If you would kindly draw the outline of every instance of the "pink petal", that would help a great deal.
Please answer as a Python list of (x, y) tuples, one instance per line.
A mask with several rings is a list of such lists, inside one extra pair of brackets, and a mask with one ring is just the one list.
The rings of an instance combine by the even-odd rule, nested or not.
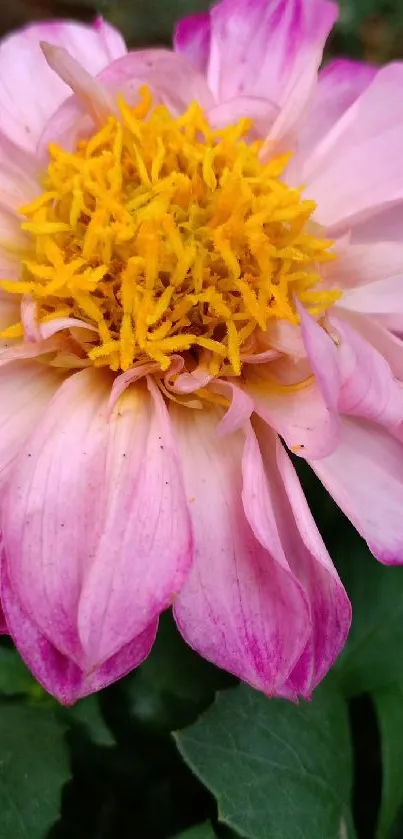
[(151, 398), (140, 384), (127, 390), (116, 404), (119, 419), (114, 430), (106, 463), (108, 494), (105, 523), (96, 554), (83, 586), (78, 616), (80, 638), (89, 661), (100, 662), (112, 655), (132, 638), (140, 634), (163, 609), (167, 608), (182, 585), (192, 563), (192, 535), (178, 457), (166, 407), (159, 391), (150, 377), (148, 382)]
[(239, 387), (234, 383), (224, 380), (217, 379), (208, 387), (213, 393), (217, 393), (231, 400), (229, 408), (219, 422), (216, 429), (217, 436), (221, 437), (229, 435), (245, 426), (254, 410), (254, 404), (252, 399)]
[[(10, 280), (19, 279), (21, 271), (21, 265), (20, 252), (26, 248), (28, 243), (28, 237), (20, 230), (20, 222), (11, 207), (3, 208), (0, 201), (0, 278)], [(0, 288), (0, 295), (2, 291)]]
[(241, 95), (263, 97), (283, 110), (275, 130), (276, 135), (283, 134), (300, 115), (315, 83), (325, 41), (336, 17), (336, 5), (318, 0), (274, 0), (268, 4), (265, 0), (223, 0), (211, 9), (211, 46), (207, 74), (209, 84), (218, 102), (226, 102)]
[[(326, 285), (340, 289), (344, 291), (340, 305), (346, 306), (345, 301), (354, 300), (354, 296), (350, 297), (352, 290), (363, 287), (363, 294), (365, 294), (365, 287), (401, 275), (403, 266), (403, 241), (377, 241), (375, 237), (370, 241), (358, 241), (353, 237), (343, 237), (342, 240), (336, 241), (333, 249), (337, 255), (337, 259), (323, 267), (322, 272)], [(354, 308), (354, 305), (350, 306), (347, 302), (348, 308)]]
[(114, 99), (108, 92), (102, 84), (97, 80), (63, 47), (58, 47), (43, 41), (39, 44), (50, 68), (73, 92), (88, 114), (92, 117), (94, 124), (102, 127), (109, 115), (118, 110)]
[[(20, 317), (20, 307), (16, 299), (11, 295), (5, 297), (0, 299), (0, 332), (19, 321)], [(0, 338), (0, 358), (3, 348), (9, 344), (4, 339)]]
[(366, 541), (372, 553), (382, 562), (388, 564), (398, 564), (403, 562), (403, 448), (399, 441), (393, 438), (381, 427), (364, 421), (344, 417), (341, 426), (341, 441), (335, 452), (325, 459), (309, 461), (311, 466), (336, 502)]
[(207, 13), (200, 13), (183, 18), (177, 23), (174, 34), (174, 47), (175, 51), (185, 56), (191, 65), (201, 73), (205, 74), (207, 70), (210, 50), (210, 15)]
[(332, 323), (340, 336), (341, 340), (337, 353), (338, 364), (341, 380), (341, 386), (338, 406), (339, 412), (362, 417), (384, 424), (396, 425), (403, 421), (403, 385), (395, 379), (387, 362), (377, 350), (347, 323), (332, 315)]
[[(403, 272), (400, 275), (385, 277), (376, 281), (345, 292), (341, 301), (341, 305), (346, 309), (359, 312), (363, 314), (378, 315), (403, 315)], [(403, 271), (403, 260), (400, 266), (400, 270)], [(403, 257), (403, 247), (402, 249), (402, 259)]]
[(150, 625), (181, 585), (190, 561), (190, 527), (174, 448), (162, 398), (153, 400), (143, 385), (125, 391), (110, 416), (108, 405), (111, 381), (109, 375), (93, 370), (85, 370), (70, 377), (59, 390), (41, 422), (37, 425), (15, 464), (5, 495), (1, 526), (12, 588), (21, 605), (42, 634), (62, 653), (86, 672), (98, 668)]
[[(282, 437), (290, 449), (306, 458), (327, 456), (337, 445), (339, 430), (339, 422), (337, 408), (340, 385), (340, 380), (337, 359), (337, 349), (329, 335), (306, 312), (298, 303), (298, 308), (301, 320), (301, 334), (314, 378), (307, 376), (306, 384), (295, 385), (291, 382), (280, 386), (274, 381), (270, 381), (271, 366), (275, 371), (275, 364), (257, 372), (248, 370), (245, 389), (254, 402), (256, 413)], [(282, 364), (292, 372), (298, 369), (296, 363), (288, 360)]]
[(368, 218), (403, 199), (403, 170), (400, 164), (400, 156), (403, 139), (403, 103), (401, 92), (403, 81), (403, 65), (396, 63), (381, 69), (372, 82), (319, 145), (301, 174), (302, 180), (307, 185), (306, 195), (317, 202), (316, 218), (318, 222), (335, 230)]
[(244, 436), (239, 432), (218, 441), (215, 431), (217, 421), (222, 413), (217, 410), (195, 411), (173, 405), (171, 413), (181, 452), (185, 482), (192, 519), (195, 544), (194, 566), (174, 604), (174, 615), (183, 636), (190, 646), (206, 658), (268, 694), (274, 694), (287, 677), (302, 651), (306, 641), (308, 629), (306, 604), (299, 585), (290, 572), (283, 556), (275, 522), (272, 522), (272, 543), (269, 550), (256, 539), (245, 517), (242, 502), (242, 480), (241, 467)]
[(34, 158), (14, 144), (10, 139), (0, 132), (0, 206), (7, 211), (17, 213), (22, 205), (34, 199), (40, 193), (40, 187), (36, 178), (38, 166)]
[(0, 368), (0, 485), (3, 485), (15, 460), (32, 430), (40, 420), (50, 401), (62, 382), (59, 372), (34, 362), (17, 361)]
[(122, 38), (107, 24), (98, 22), (93, 26), (85, 26), (81, 24), (58, 21), (33, 24), (4, 39), (0, 46), (0, 108), (2, 115), (2, 129), (7, 136), (24, 149), (34, 151), (39, 138), (46, 122), (69, 94), (68, 88), (48, 67), (39, 46), (41, 40), (64, 47), (91, 73), (95, 75), (114, 60), (126, 52)]
[(283, 438), (288, 448), (306, 458), (314, 457), (318, 458), (327, 456), (337, 445), (339, 432), (338, 419), (334, 412), (328, 410), (318, 384), (314, 381), (299, 389), (293, 389), (293, 387), (277, 389), (275, 384), (268, 382), (262, 377), (259, 382), (257, 376), (252, 380), (249, 374), (245, 384), (245, 389), (247, 393), (253, 400), (256, 413)]
[(399, 338), (392, 334), (373, 318), (353, 312), (347, 311), (338, 306), (335, 310), (337, 317), (347, 323), (368, 342), (385, 358), (394, 376), (403, 382), (403, 341)]
[(327, 332), (309, 315), (301, 304), (297, 300), (297, 308), (301, 323), (301, 332), (306, 352), (313, 372), (320, 387), (324, 400), (329, 412), (336, 412), (340, 388), (340, 379), (337, 348), (334, 342)]
[(125, 675), (140, 664), (147, 657), (155, 637), (157, 626), (157, 620), (152, 624), (138, 637), (134, 639), (114, 656), (97, 669), (87, 672), (80, 669), (76, 663), (61, 653), (40, 630), (25, 610), (15, 593), (11, 585), (6, 557), (4, 557), (1, 570), (1, 592), (7, 623), (7, 627), (19, 652), (36, 679), (46, 690), (57, 698), (62, 704), (71, 705), (79, 699), (103, 688)]
[(137, 101), (139, 87), (143, 84), (147, 84), (155, 95), (156, 101), (161, 101), (169, 107), (172, 112), (182, 113), (185, 107), (195, 100), (205, 109), (212, 107), (214, 100), (203, 75), (192, 67), (183, 56), (166, 49), (156, 49), (138, 50), (129, 53), (111, 64), (100, 74), (99, 78), (112, 92), (121, 93), (129, 104)]
[(317, 529), (295, 471), (284, 448), (260, 420), (256, 423), (257, 437), (250, 433), (244, 455), (244, 490), (243, 494), (245, 511), (256, 536), (269, 550), (274, 521), (281, 540), (281, 548), (293, 574), (303, 588), (310, 607), (310, 633), (305, 649), (286, 683), (291, 693), (307, 697), (330, 668), (345, 642), (350, 624), (351, 612), (349, 601)]
[(298, 135), (298, 149), (297, 154), (300, 159), (306, 158), (318, 144), (321, 139), (328, 133), (347, 110), (364, 91), (372, 81), (378, 71), (378, 68), (366, 63), (344, 58), (339, 58), (329, 62), (319, 73), (317, 86), (312, 101), (305, 114)]
[(243, 95), (232, 99), (227, 102), (220, 103), (210, 108), (207, 114), (210, 125), (216, 129), (220, 129), (237, 122), (241, 119), (246, 117), (252, 120), (253, 124), (251, 129), (248, 133), (248, 138), (253, 139), (258, 139), (265, 136), (269, 133), (279, 114), (279, 107), (265, 99), (261, 97)]
[[(0, 635), (3, 634), (8, 634), (8, 630), (6, 620), (2, 606), (1, 599), (0, 600)], [(3, 552), (2, 547), (1, 536), (0, 538), (0, 563), (1, 565)]]
[[(149, 49), (130, 52), (108, 65), (104, 71), (99, 74), (96, 84), (106, 91), (108, 96), (116, 99), (121, 93), (127, 103), (133, 105), (139, 102), (139, 88), (145, 84), (149, 86), (153, 95), (154, 104), (163, 103), (175, 114), (181, 114), (192, 101), (197, 100), (207, 111), (213, 104), (213, 99), (202, 74), (193, 69), (183, 57), (166, 49)], [(91, 118), (77, 97), (68, 97), (47, 122), (38, 144), (38, 154), (45, 161), (49, 142), (57, 141), (63, 148), (70, 149), (74, 147), (78, 138), (90, 134), (94, 125)]]

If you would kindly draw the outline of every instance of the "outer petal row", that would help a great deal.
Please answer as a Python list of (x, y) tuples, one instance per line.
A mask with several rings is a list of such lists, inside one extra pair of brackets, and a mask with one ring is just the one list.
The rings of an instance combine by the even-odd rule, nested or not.
[[(1, 519), (5, 560), (2, 599), (9, 627), (23, 654), (29, 649), (17, 614), (26, 616), (25, 626), (33, 625), (47, 648), (51, 645), (61, 657), (74, 663), (74, 679), (101, 679), (102, 668), (111, 675), (111, 659), (130, 649), (137, 637), (149, 638), (149, 628), (160, 614), (181, 587), (191, 562), (191, 532), (181, 475), (164, 403), (151, 382), (151, 394), (142, 384), (128, 390), (119, 398), (112, 415), (108, 416), (109, 379), (87, 369), (69, 378), (58, 390), (39, 425), (20, 452), (4, 492)], [(57, 681), (52, 690), (66, 699), (69, 685), (58, 686)], [(71, 684), (71, 699), (77, 689)]]

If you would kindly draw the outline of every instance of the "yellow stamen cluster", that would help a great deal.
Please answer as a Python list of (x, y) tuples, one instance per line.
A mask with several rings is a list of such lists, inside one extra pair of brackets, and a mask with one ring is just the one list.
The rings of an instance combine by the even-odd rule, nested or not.
[(66, 316), (79, 318), (96, 327), (94, 343), (89, 345), (88, 354), (94, 364), (124, 371), (140, 360), (153, 360), (167, 371), (172, 353), (187, 353), (197, 360), (202, 354), (212, 374), (240, 375), (243, 356), (256, 330), (265, 331), (272, 317), (297, 323), (295, 296), (314, 314), (320, 314), (338, 298), (338, 292), (319, 289), (318, 264), (333, 258), (328, 249), (331, 242), (315, 238), (306, 229), (315, 204), (301, 198), (301, 190), (288, 188), (280, 179), (288, 157), (278, 157), (265, 164), (259, 161), (259, 143), (245, 141), (252, 124), (246, 118), (222, 130), (212, 130), (196, 102), (179, 118), (172, 117), (163, 105), (152, 106), (149, 89), (141, 88), (139, 105), (130, 108), (121, 98), (119, 118), (111, 115), (104, 126), (89, 139), (80, 141), (72, 154), (53, 144), (49, 147), (50, 160), (41, 197), (21, 209), (27, 220), (21, 226), (30, 236), (32, 247), (24, 261), (21, 281), (1, 283), (10, 292), (28, 295), (37, 302), (39, 322)]

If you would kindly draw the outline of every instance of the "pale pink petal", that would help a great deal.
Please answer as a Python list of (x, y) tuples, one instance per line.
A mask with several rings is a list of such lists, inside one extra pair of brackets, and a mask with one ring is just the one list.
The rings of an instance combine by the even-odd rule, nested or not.
[(323, 266), (321, 273), (326, 285), (344, 291), (340, 305), (344, 306), (350, 295), (350, 290), (389, 279), (402, 274), (403, 266), (403, 224), (402, 226), (402, 239), (398, 241), (383, 241), (375, 238), (371, 241), (357, 241), (352, 237), (343, 237), (341, 241), (336, 241), (333, 250), (337, 255), (337, 259)]
[(346, 309), (359, 312), (363, 314), (376, 315), (403, 315), (403, 258), (400, 266), (401, 274), (380, 279), (345, 292), (340, 303)]
[(95, 557), (84, 583), (78, 615), (79, 634), (88, 660), (99, 663), (112, 655), (133, 637), (141, 633), (154, 617), (166, 608), (180, 589), (189, 570), (192, 559), (192, 540), (190, 522), (175, 443), (172, 435), (169, 417), (162, 396), (150, 377), (148, 383), (152, 397), (139, 385), (126, 391), (116, 405), (118, 415), (106, 460), (107, 501), (104, 526)]
[[(293, 381), (292, 376), (297, 375), (300, 368), (297, 363), (289, 359), (255, 370), (248, 369), (245, 382), (245, 389), (254, 402), (256, 412), (283, 438), (290, 449), (304, 457), (323, 457), (333, 451), (337, 444), (339, 423), (337, 405), (340, 387), (340, 380), (337, 362), (337, 348), (332, 340), (322, 327), (311, 318), (301, 305), (297, 303), (301, 321), (301, 335), (305, 351), (309, 361), (309, 368), (303, 376), (303, 362), (301, 361), (301, 378)], [(277, 367), (283, 379), (279, 381), (270, 378), (271, 370), (275, 373)], [(290, 381), (286, 381), (290, 374)]]
[(398, 564), (403, 562), (403, 448), (400, 442), (392, 437), (381, 427), (365, 421), (344, 417), (341, 426), (341, 438), (339, 446), (333, 454), (324, 459), (310, 461), (311, 466), (333, 498), (366, 541), (372, 553), (382, 562), (388, 564)]
[(257, 438), (251, 433), (245, 448), (243, 469), (244, 481), (243, 497), (246, 515), (257, 538), (270, 550), (273, 528), (279, 534), (282, 550), (292, 572), (303, 588), (310, 607), (310, 634), (304, 651), (286, 683), (291, 694), (309, 697), (312, 690), (328, 671), (344, 644), (350, 624), (351, 612), (349, 601), (317, 529), (294, 469), (286, 452), (279, 439), (259, 420), (256, 424)]
[(86, 370), (70, 377), (60, 389), (41, 422), (37, 425), (14, 466), (12, 477), (5, 493), (1, 524), (12, 590), (39, 629), (58, 650), (84, 670), (97, 668), (143, 631), (169, 602), (182, 583), (190, 561), (190, 529), (178, 466), (163, 403), (154, 403), (145, 386), (138, 385), (123, 394), (110, 415), (108, 404), (111, 382), (110, 375), (92, 370)]
[(10, 139), (0, 132), (0, 206), (4, 209), (13, 212), (18, 212), (21, 206), (34, 199), (41, 191), (37, 177), (38, 166), (34, 158), (14, 144)]
[(19, 340), (11, 339), (0, 341), (0, 367), (8, 365), (12, 362), (31, 359), (39, 359), (40, 356), (58, 352), (62, 347), (59, 341), (51, 338), (43, 341), (28, 341), (22, 344)]
[(66, 329), (83, 329), (88, 331), (91, 333), (97, 333), (97, 328), (79, 319), (70, 317), (62, 317), (58, 318), (54, 318), (39, 325), (39, 335), (42, 339), (46, 339)]
[(267, 330), (265, 334), (265, 339), (270, 347), (295, 359), (306, 358), (306, 352), (302, 338), (301, 331), (298, 325), (282, 320), (273, 319), (273, 321), (269, 322)]
[[(206, 110), (211, 107), (214, 101), (203, 76), (191, 67), (183, 57), (165, 49), (135, 50), (111, 63), (98, 75), (97, 84), (102, 86), (108, 96), (116, 99), (121, 94), (129, 105), (137, 104), (139, 100), (139, 88), (146, 83), (151, 89), (154, 104), (163, 103), (175, 114), (181, 114), (192, 101), (197, 100)], [(76, 96), (66, 99), (47, 122), (38, 142), (38, 153), (41, 159), (45, 161), (49, 143), (57, 141), (63, 148), (70, 149), (74, 148), (78, 137), (88, 136), (94, 129), (94, 122)]]
[(281, 543), (273, 521), (271, 553), (255, 537), (245, 517), (242, 501), (242, 482), (241, 467), (244, 436), (241, 431), (219, 441), (214, 430), (222, 412), (190, 410), (173, 405), (171, 411), (182, 459), (185, 483), (192, 518), (195, 544), (194, 566), (174, 604), (174, 615), (183, 636), (189, 645), (209, 660), (269, 694), (274, 694), (287, 677), (305, 646), (308, 630), (306, 602), (298, 583), (290, 572), (281, 553)]
[(207, 74), (208, 82), (218, 102), (224, 102), (240, 95), (263, 97), (287, 110), (292, 99), (294, 109), (294, 120), (298, 117), (312, 88), (321, 59), (324, 43), (336, 17), (336, 8), (332, 3), (308, 0), (274, 0), (268, 4), (265, 0), (224, 0), (211, 9), (211, 48)]
[(318, 82), (315, 93), (299, 128), (297, 144), (297, 153), (299, 160), (306, 158), (342, 116), (345, 112), (365, 90), (374, 78), (379, 68), (366, 63), (344, 58), (339, 58), (329, 62), (319, 73)]
[(249, 372), (245, 384), (245, 390), (253, 400), (256, 413), (283, 438), (289, 449), (305, 458), (314, 457), (318, 458), (327, 456), (337, 446), (339, 431), (339, 423), (336, 413), (328, 410), (318, 384), (314, 381), (308, 380), (305, 386), (297, 388), (290, 386), (279, 386), (262, 377), (259, 382), (258, 377), (251, 378)]
[(100, 82), (90, 73), (64, 48), (42, 41), (40, 45), (43, 53), (50, 68), (73, 92), (80, 103), (93, 120), (95, 125), (103, 126), (109, 115), (118, 111), (114, 98)]
[(186, 372), (180, 373), (173, 383), (172, 388), (173, 391), (179, 393), (191, 393), (207, 385), (213, 377), (205, 368), (200, 366), (190, 373)]
[(348, 324), (368, 342), (386, 360), (394, 376), (401, 381), (403, 381), (403, 341), (394, 335), (375, 319), (358, 313), (345, 310), (341, 307), (337, 306), (334, 311), (338, 319), (341, 319)]
[(207, 13), (201, 13), (182, 18), (177, 24), (174, 33), (174, 47), (175, 51), (184, 55), (191, 65), (201, 73), (206, 74), (210, 51), (210, 15)]
[(245, 391), (232, 382), (224, 380), (217, 379), (209, 386), (209, 390), (213, 393), (218, 393), (231, 401), (228, 409), (218, 424), (216, 430), (217, 436), (223, 437), (231, 434), (245, 426), (254, 410), (254, 405), (253, 400), (249, 397)]
[(27, 247), (29, 241), (27, 236), (20, 230), (20, 221), (12, 209), (2, 207), (0, 201), (0, 279), (12, 280), (19, 279), (21, 271), (21, 260), (20, 255)]
[(40, 420), (53, 396), (59, 387), (62, 381), (59, 373), (43, 365), (25, 361), (17, 361), (0, 368), (0, 484), (3, 485), (15, 460), (32, 430)]
[(319, 386), (329, 412), (336, 412), (340, 389), (340, 378), (337, 348), (334, 341), (321, 325), (311, 317), (300, 303), (296, 301), (297, 308), (300, 318), (302, 338), (312, 371)]
[[(0, 333), (12, 325), (19, 322), (20, 317), (20, 307), (16, 298), (11, 295), (5, 295), (0, 300)], [(5, 339), (0, 338), (0, 356), (3, 349), (9, 346), (9, 342)]]
[(4, 39), (0, 46), (0, 109), (2, 116), (2, 129), (7, 136), (24, 149), (34, 150), (47, 120), (69, 95), (69, 89), (48, 67), (39, 45), (40, 40), (64, 47), (94, 76), (114, 60), (125, 53), (125, 46), (118, 34), (105, 23), (100, 25), (99, 21), (93, 26), (87, 26), (77, 23), (56, 21), (47, 23), (35, 23)]
[(213, 106), (214, 100), (203, 75), (191, 66), (185, 58), (178, 54), (166, 49), (155, 49), (136, 50), (113, 62), (100, 74), (99, 78), (113, 93), (122, 93), (126, 101), (130, 104), (137, 101), (139, 88), (142, 84), (147, 84), (153, 93), (156, 101), (160, 101), (167, 105), (173, 113), (181, 113), (195, 99), (205, 110)]
[(118, 375), (114, 380), (111, 390), (108, 405), (109, 409), (112, 411), (118, 399), (130, 385), (135, 383), (139, 379), (149, 375), (151, 375), (160, 370), (160, 366), (156, 363), (152, 361), (148, 361), (144, 362), (138, 362), (131, 368), (125, 372)]
[(403, 139), (403, 100), (401, 94), (403, 82), (403, 64), (396, 63), (381, 69), (372, 82), (318, 146), (301, 173), (302, 182), (306, 184), (306, 196), (317, 201), (316, 219), (320, 223), (336, 230), (361, 221), (403, 199), (403, 169), (400, 164), (400, 156)]
[(363, 417), (382, 424), (396, 425), (403, 421), (403, 385), (393, 376), (389, 364), (377, 350), (347, 323), (333, 315), (331, 321), (341, 339), (337, 352), (337, 358), (341, 384), (338, 406), (339, 412)]
[(80, 669), (76, 663), (61, 653), (41, 631), (25, 610), (12, 588), (6, 558), (4, 556), (1, 569), (1, 592), (7, 623), (7, 627), (19, 652), (27, 665), (43, 688), (56, 697), (62, 704), (71, 705), (79, 699), (104, 687), (122, 677), (140, 664), (149, 653), (155, 637), (157, 626), (157, 620), (141, 634), (99, 668), (86, 672)]
[(220, 129), (237, 122), (241, 119), (246, 117), (252, 120), (253, 124), (248, 134), (248, 138), (252, 140), (261, 138), (267, 135), (271, 129), (279, 113), (279, 107), (265, 99), (261, 97), (249, 96), (244, 95), (232, 99), (227, 102), (220, 103), (209, 109), (207, 116), (211, 126), (216, 129)]

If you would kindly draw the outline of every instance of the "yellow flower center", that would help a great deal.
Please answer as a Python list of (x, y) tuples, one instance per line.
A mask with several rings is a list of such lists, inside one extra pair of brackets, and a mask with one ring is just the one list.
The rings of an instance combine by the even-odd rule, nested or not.
[(30, 252), (24, 260), (21, 281), (1, 283), (8, 292), (29, 295), (36, 303), (39, 323), (62, 317), (79, 318), (94, 327), (94, 341), (86, 346), (93, 365), (126, 371), (138, 362), (153, 360), (164, 371), (169, 368), (172, 354), (181, 353), (199, 363), (201, 358), (212, 374), (239, 375), (256, 333), (263, 334), (273, 318), (298, 322), (295, 306), (296, 296), (314, 316), (323, 312), (339, 297), (339, 292), (321, 288), (317, 265), (332, 258), (329, 241), (315, 237), (309, 220), (316, 206), (280, 180), (289, 156), (280, 156), (265, 164), (259, 160), (260, 143), (245, 140), (252, 123), (247, 118), (221, 130), (211, 130), (201, 108), (194, 102), (183, 115), (175, 119), (163, 105), (152, 107), (150, 91), (144, 86), (139, 105), (130, 108), (122, 98), (119, 102), (120, 118), (111, 115), (104, 126), (89, 139), (80, 141), (72, 154), (53, 144), (49, 147), (50, 161), (44, 180), (44, 194), (21, 210), (27, 219), (21, 225), (31, 238)]

